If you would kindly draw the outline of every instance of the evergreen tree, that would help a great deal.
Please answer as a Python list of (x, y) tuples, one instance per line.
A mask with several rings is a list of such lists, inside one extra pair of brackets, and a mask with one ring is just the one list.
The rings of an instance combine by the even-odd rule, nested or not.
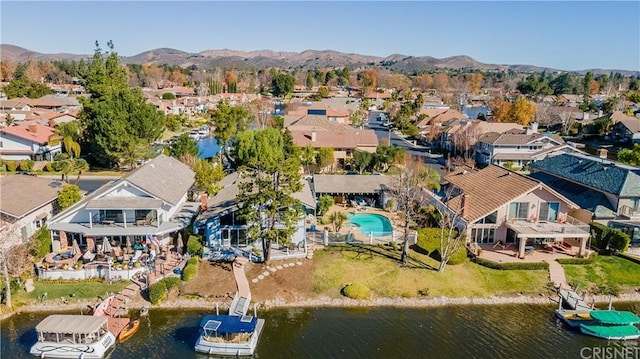
[(120, 61), (111, 41), (108, 44), (110, 52), (104, 55), (97, 42), (94, 56), (88, 68), (84, 86), (90, 98), (83, 101), (83, 108), (80, 118), (85, 128), (85, 145), (91, 158), (98, 164), (105, 167), (112, 167), (120, 163), (121, 158), (126, 154), (131, 152), (132, 144), (147, 146), (160, 137), (164, 128), (164, 114), (156, 110), (154, 106), (146, 101), (140, 88), (129, 88), (126, 72)]

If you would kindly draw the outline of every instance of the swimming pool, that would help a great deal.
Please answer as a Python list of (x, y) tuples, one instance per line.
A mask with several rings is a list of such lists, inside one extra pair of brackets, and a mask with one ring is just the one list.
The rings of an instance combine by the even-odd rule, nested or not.
[(385, 236), (392, 234), (393, 230), (390, 220), (385, 215), (366, 213), (357, 213), (348, 215), (349, 221), (360, 229), (360, 232), (368, 236), (372, 234), (374, 237)]

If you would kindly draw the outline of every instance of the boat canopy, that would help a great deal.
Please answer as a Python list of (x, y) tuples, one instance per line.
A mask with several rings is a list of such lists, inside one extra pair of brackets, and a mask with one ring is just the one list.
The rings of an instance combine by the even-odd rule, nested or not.
[(612, 325), (624, 325), (635, 324), (640, 323), (640, 317), (631, 312), (626, 311), (600, 310), (596, 310), (591, 312), (591, 317), (599, 322), (603, 324)]
[(97, 332), (100, 328), (107, 326), (107, 317), (101, 316), (71, 315), (50, 315), (40, 322), (36, 327), (36, 331), (42, 333), (79, 334)]
[(632, 325), (626, 325), (604, 326), (596, 325), (582, 324), (581, 327), (589, 331), (597, 336), (610, 339), (613, 338), (634, 337), (640, 335), (640, 330)]
[(257, 321), (257, 317), (249, 316), (212, 315), (207, 315), (200, 321), (200, 327), (207, 332), (216, 332), (221, 334), (242, 333), (250, 333), (255, 331)]

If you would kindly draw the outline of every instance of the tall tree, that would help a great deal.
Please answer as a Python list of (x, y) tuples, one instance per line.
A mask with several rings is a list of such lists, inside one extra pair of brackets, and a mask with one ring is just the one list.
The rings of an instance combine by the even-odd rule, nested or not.
[(231, 143), (234, 140), (238, 133), (248, 130), (255, 119), (248, 109), (241, 106), (230, 106), (228, 101), (225, 100), (218, 103), (216, 111), (211, 116), (212, 121), (215, 126), (215, 135), (220, 147), (224, 150), (220, 152), (220, 156), (225, 155), (227, 160), (232, 162), (228, 150)]
[(303, 148), (302, 148), (300, 156), (301, 156), (301, 160), (300, 158), (301, 163), (305, 168), (305, 172), (309, 174), (311, 174), (311, 166), (314, 164), (315, 160), (315, 151), (313, 147), (309, 145), (308, 145)]
[(91, 97), (83, 101), (83, 109), (80, 114), (81, 123), (85, 126), (84, 144), (88, 149), (89, 156), (97, 163), (105, 167), (112, 167), (118, 164), (121, 154), (125, 152), (132, 142), (137, 142), (148, 146), (160, 137), (164, 128), (164, 114), (158, 111), (155, 106), (147, 102), (139, 88), (132, 89), (128, 87), (126, 71), (120, 62), (118, 54), (114, 50), (112, 42), (107, 43), (110, 51), (107, 56), (102, 51), (96, 41), (96, 50), (87, 72), (85, 88)]
[(239, 186), (238, 202), (242, 203), (242, 214), (248, 225), (248, 231), (251, 238), (261, 240), (265, 262), (269, 261), (271, 244), (274, 240), (287, 245), (296, 229), (295, 225), (302, 213), (300, 201), (292, 196), (303, 188), (299, 172), (300, 164), (298, 158), (287, 153), (282, 132), (274, 128), (267, 128), (256, 131), (246, 131), (239, 134), (235, 146), (235, 151), (240, 167), (241, 180)]
[(319, 170), (321, 172), (328, 166), (333, 164), (335, 160), (333, 148), (326, 148), (324, 147), (317, 150), (315, 160)]
[(359, 173), (362, 174), (362, 173), (372, 162), (373, 157), (371, 153), (364, 151), (360, 151), (358, 150), (353, 153), (353, 162), (354, 164), (357, 168)]
[(207, 192), (209, 196), (213, 196), (220, 190), (219, 183), (224, 177), (223, 167), (220, 162), (217, 161), (201, 160), (196, 157), (191, 167), (195, 174), (195, 181), (194, 186), (199, 190)]
[(281, 97), (285, 96), (293, 91), (294, 86), (295, 82), (295, 78), (291, 75), (285, 72), (280, 72), (272, 78), (272, 91), (273, 95), (277, 97)]
[(190, 154), (197, 157), (199, 153), (199, 149), (196, 141), (187, 134), (183, 133), (170, 145), (171, 153), (172, 157), (180, 158), (186, 154)]
[(403, 244), (403, 250), (401, 260), (403, 264), (407, 264), (408, 254), (409, 225), (417, 215), (420, 208), (424, 206), (427, 202), (427, 195), (426, 191), (436, 190), (440, 190), (440, 179), (439, 175), (434, 169), (425, 166), (419, 158), (407, 156), (403, 165), (403, 168), (398, 174), (391, 176), (388, 190), (390, 195), (396, 201), (398, 210), (403, 213), (403, 231), (404, 235)]
[(508, 112), (508, 116), (509, 122), (518, 123), (526, 127), (535, 118), (536, 108), (534, 104), (530, 102), (524, 97), (520, 97), (513, 102)]

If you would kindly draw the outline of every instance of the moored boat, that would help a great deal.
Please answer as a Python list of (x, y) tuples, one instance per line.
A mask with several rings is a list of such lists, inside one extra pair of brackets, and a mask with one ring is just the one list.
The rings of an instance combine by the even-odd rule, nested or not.
[(140, 324), (140, 320), (133, 320), (135, 321), (130, 321), (127, 326), (125, 326), (119, 334), (118, 337), (118, 341), (121, 343), (127, 340), (136, 333), (138, 329)]
[(228, 356), (250, 356), (254, 354), (261, 333), (264, 325), (264, 319), (259, 319), (254, 316), (211, 315), (206, 315), (200, 322), (200, 335), (195, 345), (194, 349), (198, 352), (215, 355)]
[(30, 354), (42, 358), (71, 358), (100, 359), (115, 346), (115, 337), (108, 329), (108, 318), (103, 316), (61, 315), (49, 315), (36, 326), (37, 342), (30, 348)]
[(592, 321), (587, 324), (581, 324), (580, 329), (582, 333), (596, 337), (611, 340), (630, 340), (640, 338), (640, 330), (634, 324), (640, 324), (640, 317), (631, 312), (611, 310), (597, 310), (591, 312)]

